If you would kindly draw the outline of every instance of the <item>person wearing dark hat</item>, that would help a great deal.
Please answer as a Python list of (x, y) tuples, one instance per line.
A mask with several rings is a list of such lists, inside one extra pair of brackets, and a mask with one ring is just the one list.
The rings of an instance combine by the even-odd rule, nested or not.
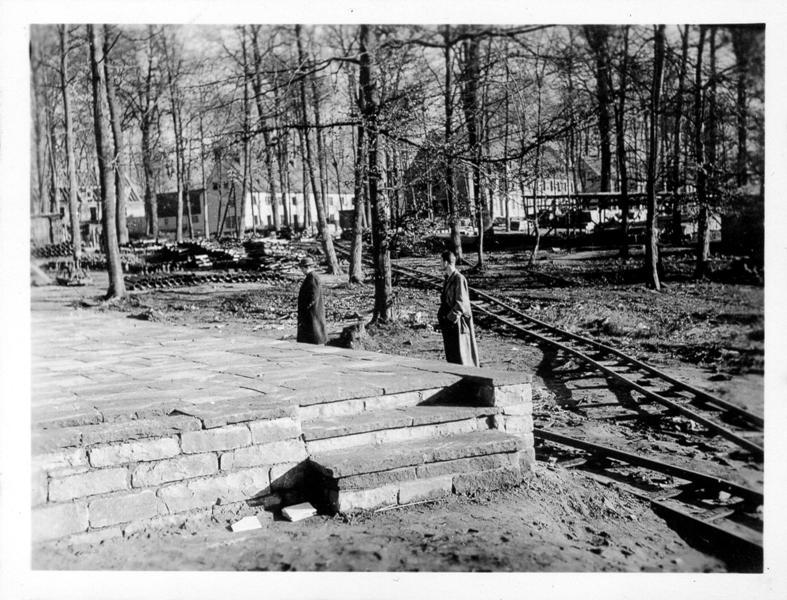
[(467, 282), (464, 276), (456, 270), (456, 257), (452, 251), (446, 250), (441, 254), (442, 266), (445, 277), (441, 295), (441, 303), (438, 313), (438, 318), (443, 338), (447, 362), (479, 367), (478, 351), (475, 337)]
[(315, 260), (307, 256), (300, 261), (299, 265), (305, 277), (300, 289), (298, 299), (298, 309), (297, 342), (308, 343), (322, 345), (327, 341), (325, 319), (325, 312), (320, 281), (318, 275), (314, 272)]

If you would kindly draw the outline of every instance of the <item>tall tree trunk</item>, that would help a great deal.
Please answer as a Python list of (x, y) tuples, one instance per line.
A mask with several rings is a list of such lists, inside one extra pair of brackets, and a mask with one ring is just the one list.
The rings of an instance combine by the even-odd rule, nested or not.
[[(509, 165), (507, 160), (509, 148), (510, 126), (509, 122), (510, 118), (510, 96), (509, 92), (510, 74), (509, 61), (505, 61), (505, 94), (504, 131), (503, 154), (506, 158), (503, 167), (503, 190), (505, 206), (505, 227), (507, 232), (511, 232), (510, 198), (509, 200)], [(506, 42), (505, 50), (507, 53), (508, 47)]]
[[(184, 142), (181, 164), (183, 165), (183, 192), (185, 204), (189, 236), (190, 240), (194, 238), (192, 208), (192, 204), (190, 200), (190, 195), (191, 153), (191, 140), (189, 140), (189, 146), (188, 155), (186, 154)], [(188, 160), (186, 160), (186, 156), (188, 156)]]
[(221, 149), (216, 149), (214, 152), (214, 159), (219, 180), (218, 185), (217, 225), (216, 238), (218, 240), (222, 237), (225, 219), (229, 204), (229, 197), (227, 200), (223, 215), (222, 214), (223, 186), (223, 155)]
[(154, 188), (154, 177), (151, 139), (150, 132), (150, 122), (147, 122), (141, 129), (142, 160), (145, 185), (145, 205), (148, 211), (149, 225), (149, 233), (157, 242), (159, 237), (158, 212), (157, 200)]
[(278, 232), (281, 227), (276, 187), (276, 179), (274, 175), (273, 156), (274, 149), (271, 142), (270, 133), (266, 127), (267, 121), (263, 105), (262, 92), (261, 59), (258, 37), (259, 26), (252, 26), (252, 45), (254, 64), (253, 88), (260, 124), (263, 130), (263, 140), (265, 147), (265, 161), (270, 197), (271, 208), (274, 231)]
[(618, 169), (620, 184), (621, 232), (621, 238), (620, 257), (627, 260), (629, 256), (628, 235), (628, 217), (629, 207), (627, 161), (625, 142), (625, 109), (628, 63), (629, 26), (624, 26), (624, 33), (623, 56), (620, 70), (618, 90), (619, 97), (615, 112), (616, 126), (616, 142)]
[(281, 229), (281, 220), (278, 203), (276, 179), (274, 171), (272, 151), (274, 151), (269, 133), (266, 129), (263, 133), (263, 142), (265, 145), (264, 157), (269, 188), (273, 227), (274, 231), (277, 232)]
[[(536, 124), (536, 141), (534, 175), (532, 194), (534, 216), (533, 220), (535, 228), (535, 241), (528, 262), (529, 267), (534, 266), (537, 259), (541, 237), (540, 233), (538, 207), (538, 194), (541, 175), (542, 141), (542, 117), (543, 99), (542, 88), (546, 63), (547, 62), (543, 61), (540, 73), (536, 64), (537, 105)], [(523, 203), (526, 202), (523, 195)]]
[[(199, 119), (200, 147), (200, 183), (202, 190), (201, 200), (202, 200), (203, 229), (203, 235), (206, 240), (210, 240), (210, 230), (208, 206), (208, 199), (205, 163), (205, 155), (203, 113), (200, 108)], [(204, 96), (201, 100), (201, 106), (204, 106)]]
[(682, 223), (682, 210), (681, 201), (678, 195), (681, 185), (681, 157), (683, 142), (682, 129), (685, 83), (687, 72), (689, 26), (685, 25), (681, 33), (682, 38), (681, 47), (681, 59), (679, 69), (678, 87), (676, 94), (676, 103), (674, 125), (672, 157), (672, 167), (670, 171), (670, 185), (673, 196), (672, 231), (673, 244), (679, 245), (683, 243)]
[(403, 180), (401, 166), (402, 162), (400, 149), (394, 146), (393, 155), (393, 166), (395, 186), (394, 189), (394, 195), (397, 208), (397, 227), (400, 225), (401, 221), (407, 210), (407, 200)]
[(342, 182), (341, 171), (338, 159), (336, 155), (335, 141), (332, 137), (331, 146), (331, 164), (334, 170), (336, 181), (336, 191), (338, 198), (339, 206), (339, 210), (344, 210), (342, 195)]
[(103, 208), (102, 223), (109, 278), (107, 298), (117, 298), (125, 296), (125, 289), (117, 235), (117, 229), (115, 215), (116, 203), (110, 134), (104, 106), (106, 99), (106, 84), (104, 80), (104, 69), (100, 64), (104, 59), (100, 32), (92, 25), (87, 25), (90, 54), (94, 128), (98, 161), (99, 179)]
[(287, 160), (287, 156), (288, 152), (285, 138), (282, 142), (283, 135), (277, 143), (283, 146), (277, 149), (276, 157), (277, 155), (278, 172), (280, 180), (280, 184), (282, 203), (283, 222), (285, 226), (292, 226), (293, 221), (292, 216), (290, 200), (289, 167)]
[(290, 192), (290, 180), (288, 158), (288, 140), (289, 132), (286, 130), (282, 131), (278, 129), (279, 125), (279, 117), (281, 113), (281, 107), (278, 87), (279, 83), (278, 68), (274, 72), (274, 125), (277, 129), (276, 155), (280, 185), (282, 200), (282, 208), (284, 225), (291, 226), (293, 222), (291, 215)]
[(748, 183), (748, 152), (747, 148), (748, 102), (748, 83), (750, 75), (751, 61), (754, 39), (754, 35), (748, 26), (733, 25), (729, 27), (736, 61), (736, 100), (735, 121), (737, 142), (736, 165), (736, 182), (739, 187), (745, 187)]
[(327, 185), (326, 152), (325, 154), (323, 135), (321, 125), (321, 115), (319, 89), (317, 83), (316, 75), (312, 73), (309, 78), (312, 95), (312, 105), (314, 116), (317, 169), (319, 184), (319, 199), (315, 195), (315, 202), (319, 201), (322, 206), (327, 219), (328, 215), (327, 210), (328, 205), (327, 200)]
[(709, 76), (707, 92), (708, 107), (706, 132), (707, 136), (706, 146), (706, 186), (705, 213), (702, 230), (700, 234), (702, 242), (701, 252), (705, 257), (705, 272), (707, 272), (707, 263), (710, 253), (710, 236), (711, 207), (718, 199), (718, 169), (717, 165), (718, 127), (717, 92), (717, 66), (716, 62), (717, 40), (717, 26), (710, 26), (709, 35)]
[[(247, 214), (246, 210), (247, 204), (246, 199), (250, 196), (249, 175), (249, 136), (244, 132), (242, 149), (241, 164), (242, 175), (241, 180), (240, 206), (238, 209), (238, 200), (236, 196), (236, 235), (238, 240), (242, 240), (244, 236), (246, 227), (246, 218)], [(250, 206), (254, 200), (250, 198)]]
[(46, 115), (47, 130), (48, 136), (47, 153), (49, 180), (48, 190), (49, 208), (49, 212), (60, 214), (60, 196), (58, 178), (58, 172), (56, 158), (56, 148), (55, 121), (53, 113), (53, 104), (47, 101)]
[(584, 26), (585, 34), (594, 56), (596, 71), (596, 93), (598, 104), (598, 126), (600, 142), (601, 164), (601, 174), (600, 191), (605, 192), (610, 191), (611, 159), (610, 118), (609, 114), (610, 96), (609, 50), (608, 46), (609, 34), (608, 26), (594, 26)]
[(478, 121), (479, 113), (478, 91), (479, 81), (479, 47), (477, 38), (472, 37), (464, 42), (465, 60), (463, 75), (462, 99), (468, 136), (468, 146), (471, 158), (470, 166), (472, 179), (473, 199), (477, 219), (478, 235), (478, 261), (475, 269), (481, 272), (485, 271), (484, 248), (484, 204), (482, 199), (480, 171), (481, 153), (482, 149), (479, 139), (479, 125)]
[[(257, 223), (262, 224), (262, 217), (261, 213), (258, 209), (257, 203), (255, 200), (255, 195), (253, 171), (253, 166), (254, 154), (253, 145), (250, 140), (245, 162), (246, 178), (248, 182), (248, 188), (249, 206), (252, 228), (252, 236), (257, 236)], [(262, 193), (260, 189), (260, 194)]]
[(389, 213), (392, 228), (395, 232), (398, 221), (398, 209), (393, 191), (395, 186), (394, 174), (392, 160), (390, 150), (390, 143), (383, 142), (384, 149), (382, 159), (384, 171), (384, 179), (380, 178), (385, 182), (383, 188), (388, 199)]
[(386, 323), (392, 319), (392, 298), (390, 252), (389, 245), (390, 237), (388, 215), (388, 207), (384, 196), (378, 194), (379, 169), (378, 164), (378, 103), (376, 78), (373, 72), (372, 59), (369, 50), (369, 26), (361, 24), (359, 32), (360, 59), (359, 80), (363, 97), (364, 119), (368, 137), (367, 146), (368, 155), (367, 160), (369, 199), (372, 210), (372, 234), (375, 268), (374, 276), (375, 284), (375, 298), (373, 316), (374, 321)]
[(305, 228), (311, 226), (311, 215), (309, 193), (308, 182), (309, 184), (309, 170), (307, 160), (307, 155), (304, 131), (299, 128), (298, 133), (300, 147), (302, 188), (303, 200), (303, 223), (300, 225)]
[[(356, 145), (354, 172), (354, 203), (353, 236), (349, 267), (349, 282), (354, 283), (359, 283), (363, 281), (362, 257), (363, 235), (364, 199), (366, 172), (366, 157), (365, 126), (362, 119), (357, 128), (358, 133)], [(361, 115), (365, 115), (364, 95), (362, 89), (357, 92), (357, 102)], [(355, 93), (354, 86), (351, 82), (351, 88)]]
[(154, 190), (155, 184), (153, 165), (153, 146), (151, 136), (151, 129), (154, 123), (154, 112), (158, 110), (157, 103), (153, 101), (153, 39), (154, 31), (152, 26), (148, 26), (147, 65), (144, 82), (140, 87), (139, 93), (141, 111), (139, 122), (141, 134), (141, 148), (145, 190), (144, 191), (144, 200), (148, 224), (147, 231), (157, 242), (159, 237), (158, 212), (157, 198)]
[(30, 46), (31, 78), (31, 95), (33, 131), (33, 142), (35, 149), (32, 156), (34, 165), (31, 170), (31, 214), (41, 214), (46, 212), (47, 192), (47, 150), (48, 138), (46, 126), (44, 122), (46, 118), (44, 91), (46, 87), (44, 79), (44, 68), (42, 64), (40, 44), (38, 39), (31, 39)]
[(242, 241), (245, 232), (246, 222), (246, 202), (247, 194), (250, 198), (250, 207), (253, 207), (253, 198), (250, 192), (249, 170), (250, 156), (250, 113), (249, 90), (249, 63), (247, 53), (247, 44), (246, 29), (244, 25), (241, 29), (242, 33), (243, 103), (243, 120), (242, 125), (243, 129), (242, 148), (242, 179), (240, 205), (240, 217), (237, 229), (237, 238)]
[[(539, 220), (538, 199), (538, 192), (541, 173), (541, 154), (540, 131), (537, 140), (534, 172), (534, 176), (532, 192), (533, 212), (533, 220), (535, 235), (535, 239), (528, 261), (528, 267), (534, 267), (539, 250), (541, 236)], [(538, 121), (540, 130), (540, 91), (539, 94), (539, 116)], [(521, 184), (523, 196), (523, 203), (526, 202), (524, 198), (524, 186)]]
[(452, 43), (450, 26), (446, 25), (443, 31), (445, 72), (444, 77), (444, 95), (445, 115), (444, 132), (445, 172), (444, 172), (450, 232), (450, 245), (459, 263), (463, 260), (463, 256), (461, 236), (459, 232), (459, 218), (454, 183), (454, 166), (453, 151), (451, 145), (453, 113), (452, 90), (452, 76), (451, 53)]
[(645, 264), (648, 284), (657, 290), (661, 288), (658, 270), (659, 253), (658, 242), (658, 224), (656, 182), (658, 162), (659, 142), (659, 128), (658, 130), (661, 91), (663, 79), (664, 53), (664, 25), (658, 25), (655, 30), (653, 79), (650, 97), (650, 118), (649, 141), (646, 187), (647, 201), (647, 236)]
[(702, 67), (704, 44), (707, 29), (705, 25), (700, 25), (695, 74), (694, 105), (694, 137), (696, 172), (696, 191), (698, 208), (697, 229), (697, 240), (695, 277), (702, 277), (706, 274), (709, 255), (709, 242), (708, 238), (709, 212), (706, 187), (707, 183), (704, 138), (704, 103)]
[(104, 37), (103, 41), (104, 47), (104, 58), (103, 65), (107, 90), (108, 105), (114, 145), (114, 156), (113, 160), (115, 181), (117, 196), (116, 218), (119, 244), (123, 245), (128, 244), (129, 238), (126, 211), (126, 204), (128, 193), (122, 158), (124, 145), (120, 114), (120, 108), (116, 97), (114, 80), (110, 67), (109, 48), (110, 26), (104, 25)]
[[(332, 238), (327, 226), (324, 201), (322, 194), (318, 193), (315, 177), (314, 166), (308, 128), (308, 112), (305, 80), (301, 77), (300, 86), (300, 95), (302, 114), (303, 136), (306, 153), (306, 162), (308, 167), (311, 186), (314, 193), (317, 216), (317, 223), (322, 243), (324, 253), (331, 274), (341, 274), (341, 270), (336, 256)], [(295, 25), (299, 65), (303, 68), (305, 61), (301, 36), (301, 25)], [(319, 136), (319, 128), (317, 131)]]
[(68, 43), (66, 25), (57, 25), (60, 48), (60, 87), (63, 103), (65, 132), (66, 164), (69, 187), (69, 207), (70, 229), (74, 267), (75, 272), (80, 269), (81, 253), (81, 237), (78, 198), (78, 185), (74, 153), (73, 124), (68, 79)]
[(170, 98), (170, 105), (175, 142), (175, 151), (176, 207), (176, 243), (183, 243), (183, 210), (184, 206), (183, 187), (182, 140), (182, 132), (180, 126), (180, 108), (179, 95), (173, 73), (173, 63), (175, 59), (175, 50), (172, 48), (172, 56), (168, 51), (165, 34), (162, 38), (164, 48)]

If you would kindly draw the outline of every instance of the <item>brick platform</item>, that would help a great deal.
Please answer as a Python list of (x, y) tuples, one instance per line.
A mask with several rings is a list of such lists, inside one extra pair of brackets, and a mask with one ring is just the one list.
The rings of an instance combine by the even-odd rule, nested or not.
[(298, 344), (250, 335), (217, 334), (215, 330), (172, 326), (137, 320), (119, 313), (90, 310), (37, 310), (35, 303), (32, 316), (33, 538), (43, 540), (69, 536), (95, 542), (132, 533), (142, 527), (171, 526), (190, 518), (205, 518), (232, 505), (249, 503), (271, 509), (306, 498), (339, 511), (395, 504), (517, 483), (534, 463), (529, 376), (363, 352)]

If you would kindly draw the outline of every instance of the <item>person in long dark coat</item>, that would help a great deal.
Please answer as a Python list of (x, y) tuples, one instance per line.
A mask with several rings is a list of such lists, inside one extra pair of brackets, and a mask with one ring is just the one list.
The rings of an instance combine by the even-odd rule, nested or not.
[(297, 342), (308, 343), (321, 345), (327, 342), (324, 304), (319, 277), (314, 271), (315, 263), (311, 257), (306, 257), (299, 262), (305, 278), (300, 288), (298, 299), (298, 311)]
[(467, 282), (464, 276), (456, 270), (456, 258), (453, 252), (445, 250), (442, 254), (442, 265), (445, 277), (441, 295), (441, 304), (438, 313), (438, 319), (441, 329), (447, 361), (453, 363), (471, 366), (479, 366), (478, 352), (475, 337)]

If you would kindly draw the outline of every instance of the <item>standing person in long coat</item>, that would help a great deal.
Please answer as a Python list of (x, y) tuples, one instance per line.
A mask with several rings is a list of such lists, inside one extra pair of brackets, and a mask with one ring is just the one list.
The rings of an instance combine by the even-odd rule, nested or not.
[(438, 319), (442, 332), (447, 362), (469, 366), (479, 366), (478, 352), (475, 338), (468, 287), (465, 277), (456, 270), (456, 257), (453, 252), (447, 250), (442, 253), (442, 266), (445, 276), (441, 297), (441, 304), (438, 313)]
[(300, 261), (300, 267), (305, 276), (304, 280), (300, 288), (298, 299), (298, 313), (297, 340), (299, 342), (322, 345), (327, 341), (325, 319), (325, 313), (322, 292), (319, 278), (314, 271), (315, 261), (310, 257), (306, 257)]

